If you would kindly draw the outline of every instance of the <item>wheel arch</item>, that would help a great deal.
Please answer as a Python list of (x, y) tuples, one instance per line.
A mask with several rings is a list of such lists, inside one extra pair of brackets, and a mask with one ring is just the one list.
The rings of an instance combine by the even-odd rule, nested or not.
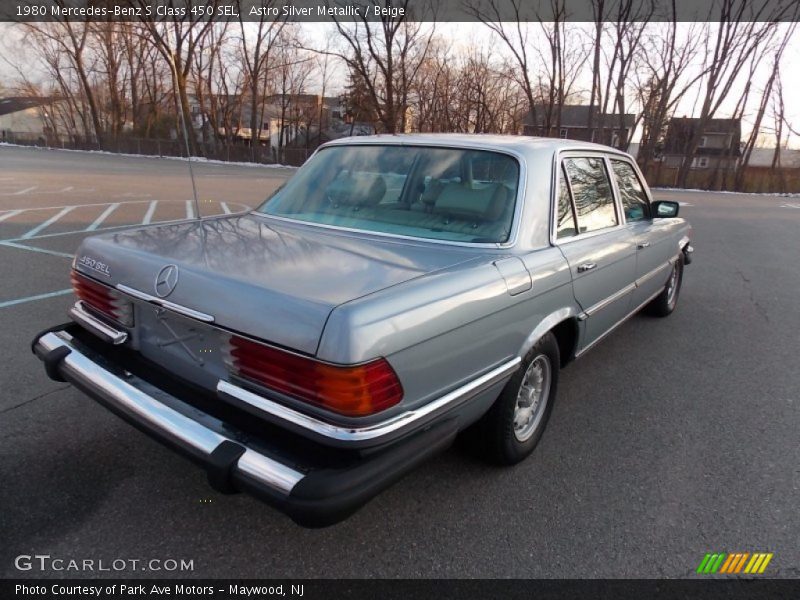
[(552, 332), (558, 344), (560, 356), (560, 367), (565, 367), (570, 361), (574, 360), (580, 333), (577, 313), (573, 307), (565, 307), (551, 313), (539, 322), (536, 327), (526, 339), (518, 354), (523, 359), (530, 349), (548, 332)]

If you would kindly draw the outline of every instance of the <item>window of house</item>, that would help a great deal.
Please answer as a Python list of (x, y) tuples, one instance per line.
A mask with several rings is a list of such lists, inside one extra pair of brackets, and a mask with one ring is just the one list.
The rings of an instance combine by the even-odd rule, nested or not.
[(612, 133), (611, 142), (611, 146), (614, 147), (618, 147), (619, 143), (619, 135), (616, 131)]
[(561, 128), (559, 134), (561, 139), (565, 139), (567, 138), (568, 130), (563, 128)]
[(702, 136), (698, 144), (698, 147), (706, 147), (707, 142), (707, 138), (706, 136)]
[(649, 214), (649, 201), (643, 186), (631, 164), (625, 161), (611, 159), (611, 165), (616, 179), (625, 216), (628, 222), (643, 220), (647, 218)]
[(589, 232), (615, 226), (619, 221), (616, 211), (610, 182), (603, 159), (596, 157), (587, 157), (583, 158), (569, 158), (564, 161), (564, 166), (568, 177), (576, 212), (579, 233)]
[(559, 170), (559, 183), (556, 230), (556, 234), (557, 240), (574, 236), (577, 232), (577, 228), (571, 196), (567, 182), (567, 177), (563, 165)]

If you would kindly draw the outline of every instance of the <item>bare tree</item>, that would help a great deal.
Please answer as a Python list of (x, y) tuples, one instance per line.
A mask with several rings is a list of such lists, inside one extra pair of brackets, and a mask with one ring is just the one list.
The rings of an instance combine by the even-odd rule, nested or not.
[(638, 68), (632, 74), (641, 110), (640, 119), (642, 130), (638, 155), (637, 159), (643, 171), (648, 175), (659, 146), (664, 137), (669, 119), (678, 104), (702, 77), (705, 72), (701, 69), (692, 69), (708, 27), (707, 23), (678, 26), (675, 0), (671, 4), (671, 20), (650, 29), (639, 48)]
[(307, 136), (307, 125), (311, 118), (309, 114), (315, 114), (315, 107), (311, 108), (302, 96), (305, 92), (314, 64), (312, 58), (304, 52), (302, 45), (296, 37), (297, 33), (293, 28), (287, 28), (281, 33), (282, 41), (278, 46), (277, 85), (280, 112), (277, 157), (279, 162), (286, 162), (286, 146), (300, 136), (302, 126)]
[[(270, 19), (262, 15), (256, 23), (251, 24), (240, 18), (240, 40), (242, 63), (246, 76), (245, 83), (247, 90), (250, 116), (249, 123), (251, 138), (251, 159), (255, 161), (264, 121), (264, 105), (269, 85), (270, 70), (274, 68), (274, 55), (286, 22), (282, 19)], [(277, 0), (267, 0), (262, 4), (266, 8), (278, 7)], [(245, 14), (244, 7), (240, 6), (239, 10), (240, 16)]]
[[(529, 38), (529, 29), (526, 24), (529, 17), (525, 9), (526, 5), (525, 0), (478, 0), (467, 5), (466, 9), (470, 13), (497, 35), (501, 41), (511, 54), (518, 68), (517, 75), (518, 80), (525, 94), (533, 123), (537, 123), (537, 99), (538, 95), (532, 74), (533, 60), (530, 55)], [(509, 13), (514, 17), (511, 21), (506, 20)], [(505, 3), (510, 11), (502, 9)]]
[[(176, 109), (186, 127), (191, 129), (192, 117), (188, 91), (189, 79), (198, 45), (214, 25), (214, 19), (204, 17), (205, 13), (196, 13), (192, 10), (193, 6), (191, 2), (183, 21), (168, 16), (160, 20), (143, 17), (142, 21), (147, 38), (166, 61), (171, 71), (176, 101)], [(187, 137), (189, 154), (197, 154), (196, 136), (191, 132)], [(206, 7), (215, 12), (219, 0), (209, 0)], [(143, 8), (148, 6), (149, 0), (130, 0)], [(167, 4), (168, 8), (174, 8), (177, 0), (168, 0)], [(185, 5), (180, 3), (181, 8)]]
[[(406, 129), (409, 103), (413, 85), (428, 54), (435, 30), (430, 23), (414, 22), (410, 20), (414, 11), (409, 0), (392, 4), (394, 8), (404, 8), (403, 16), (396, 18), (381, 15), (381, 21), (368, 21), (366, 4), (361, 6), (361, 19), (353, 23), (344, 23), (338, 18), (334, 21), (343, 45), (341, 50), (315, 50), (339, 57), (346, 65), (352, 77), (357, 78), (368, 96), (382, 129), (390, 134)], [(390, 2), (381, 2), (388, 7)]]
[(575, 35), (570, 38), (566, 24), (567, 13), (564, 0), (550, 0), (551, 13), (545, 16), (552, 21), (539, 21), (542, 33), (547, 42), (546, 52), (539, 50), (541, 64), (545, 67), (539, 79), (539, 103), (543, 110), (543, 126), (545, 133), (560, 130), (562, 122), (562, 108), (572, 94), (573, 88), (582, 68), (588, 57)]
[(105, 109), (104, 120), (107, 143), (119, 141), (126, 121), (129, 97), (127, 91), (129, 79), (124, 47), (121, 32), (127, 24), (123, 23), (119, 24), (106, 20), (88, 22), (89, 42), (92, 53), (97, 59), (94, 74), (98, 96), (102, 93), (103, 105)]
[[(696, 125), (692, 130), (686, 145), (684, 157), (676, 177), (676, 184), (680, 187), (686, 187), (688, 177), (698, 145), (705, 129), (733, 88), (739, 74), (741, 66), (747, 63), (760, 47), (771, 39), (776, 29), (776, 21), (781, 15), (770, 10), (776, 8), (768, 3), (754, 6), (745, 0), (720, 0), (720, 16), (715, 35), (709, 37), (705, 40), (708, 58), (704, 70), (704, 88), (701, 93), (701, 106)], [(778, 7), (782, 12), (786, 9)]]
[[(99, 102), (97, 101), (95, 89), (91, 81), (91, 75), (95, 68), (94, 60), (89, 49), (89, 38), (91, 29), (90, 25), (63, 20), (48, 23), (28, 22), (20, 24), (28, 30), (28, 41), (38, 52), (43, 61), (73, 109), (78, 112), (82, 121), (84, 133), (93, 139), (99, 147), (103, 147), (104, 135)], [(69, 78), (70, 72), (74, 74), (78, 86), (76, 90)], [(55, 0), (58, 5), (63, 5), (63, 0)]]
[[(744, 190), (745, 176), (754, 147), (761, 132), (761, 127), (777, 81), (779, 77), (780, 65), (786, 48), (796, 29), (796, 22), (785, 26), (784, 32), (775, 47), (769, 47), (764, 51), (773, 57), (770, 73), (764, 86), (754, 120), (751, 132), (747, 140), (743, 145), (742, 154), (738, 163), (734, 183), (734, 188), (740, 191)], [(753, 58), (747, 85), (748, 91), (755, 72), (755, 67), (762, 62), (763, 57), (759, 56), (757, 60)], [(746, 104), (747, 90), (743, 95), (742, 104)], [(780, 144), (780, 138), (776, 142), (776, 149)]]
[[(617, 0), (617, 11), (614, 15), (614, 21), (608, 27), (612, 44), (612, 50), (607, 60), (608, 76), (601, 104), (601, 114), (608, 114), (610, 106), (618, 122), (610, 125), (616, 129), (617, 147), (627, 151), (630, 141), (625, 121), (626, 109), (626, 92), (631, 71), (635, 64), (639, 49), (650, 20), (654, 16), (655, 6), (652, 2), (640, 2), (633, 0)], [(604, 130), (606, 123), (603, 116), (599, 124), (599, 139), (604, 140)], [(598, 83), (602, 80), (598, 73), (597, 79)]]

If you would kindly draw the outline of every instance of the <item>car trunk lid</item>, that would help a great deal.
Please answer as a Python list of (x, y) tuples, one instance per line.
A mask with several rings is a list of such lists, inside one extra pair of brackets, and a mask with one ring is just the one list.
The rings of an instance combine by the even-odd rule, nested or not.
[(316, 227), (284, 222), (254, 215), (246, 215), (161, 225), (96, 236), (85, 239), (76, 256), (76, 268), (108, 285), (125, 288), (181, 307), (209, 315), (216, 325), (311, 355), (315, 355), (328, 315), (338, 305), (473, 258), (474, 254), (467, 248), (438, 244), (433, 252), (429, 244), (401, 243), (372, 236), (329, 231)]

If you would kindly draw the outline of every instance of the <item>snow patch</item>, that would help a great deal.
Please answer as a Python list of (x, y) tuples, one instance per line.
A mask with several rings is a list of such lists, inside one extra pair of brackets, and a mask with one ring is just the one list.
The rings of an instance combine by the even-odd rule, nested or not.
[(786, 197), (798, 197), (800, 194), (794, 193), (770, 193), (748, 192), (714, 190), (707, 190), (692, 188), (660, 187), (650, 187), (651, 191), (680, 192), (694, 192), (714, 194), (742, 195), (751, 196), (763, 196)]
[(224, 165), (231, 165), (258, 168), (287, 169), (293, 170), (299, 168), (295, 166), (279, 164), (270, 164), (246, 162), (225, 161), (216, 159), (210, 159), (203, 157), (193, 157), (165, 156), (110, 152), (112, 151), (70, 149), (64, 148), (56, 148), (40, 146), (33, 146), (0, 142), (0, 146), (20, 148), (30, 148), (40, 150), (104, 155), (134, 158), (155, 159), (161, 159), (181, 161), (201, 162), (205, 164)]

